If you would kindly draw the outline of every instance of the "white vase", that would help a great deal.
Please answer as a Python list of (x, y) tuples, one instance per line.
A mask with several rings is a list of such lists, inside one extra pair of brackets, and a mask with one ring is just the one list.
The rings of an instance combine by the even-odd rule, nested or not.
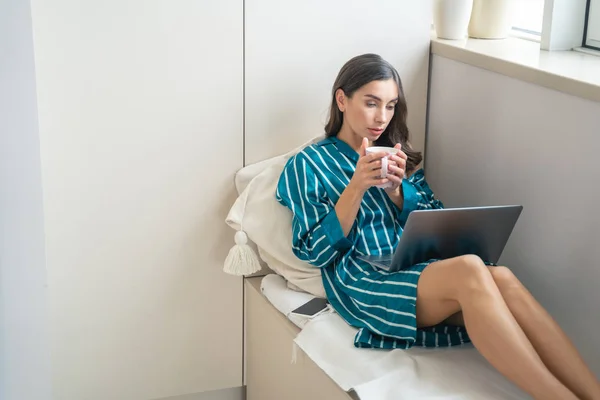
[(466, 35), (473, 4), (473, 0), (434, 0), (434, 23), (437, 37), (444, 39), (463, 39)]
[(473, 8), (468, 30), (469, 36), (474, 38), (491, 39), (502, 39), (507, 37), (512, 27), (514, 10), (514, 0), (473, 0)]

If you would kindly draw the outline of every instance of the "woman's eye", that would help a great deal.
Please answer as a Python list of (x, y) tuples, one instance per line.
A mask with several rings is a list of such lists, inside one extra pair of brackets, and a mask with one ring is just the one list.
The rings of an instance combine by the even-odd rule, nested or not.
[(394, 110), (395, 108), (395, 106), (391, 105), (393, 106), (387, 106), (387, 109), (390, 110)]
[(376, 103), (367, 103), (367, 106), (370, 107), (375, 107), (376, 105)]

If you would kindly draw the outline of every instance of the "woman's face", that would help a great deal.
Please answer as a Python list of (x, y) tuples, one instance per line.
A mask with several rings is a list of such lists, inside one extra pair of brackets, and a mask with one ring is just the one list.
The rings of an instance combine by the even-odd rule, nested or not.
[(399, 94), (397, 84), (393, 79), (385, 80), (373, 81), (363, 86), (354, 93), (351, 98), (345, 96), (342, 90), (337, 90), (336, 99), (338, 106), (344, 115), (342, 131), (348, 130), (353, 134), (361, 138), (367, 138), (372, 142), (378, 139), (385, 130), (393, 117)]

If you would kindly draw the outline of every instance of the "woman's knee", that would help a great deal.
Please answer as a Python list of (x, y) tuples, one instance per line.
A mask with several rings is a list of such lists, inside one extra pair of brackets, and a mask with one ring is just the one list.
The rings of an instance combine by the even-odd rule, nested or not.
[(475, 290), (479, 291), (491, 289), (495, 286), (494, 281), (490, 272), (484, 262), (478, 256), (469, 254), (463, 256), (457, 257), (458, 266), (461, 274), (461, 281), (463, 285), (463, 290), (468, 291)]
[(504, 297), (516, 295), (521, 292), (523, 287), (519, 280), (509, 268), (502, 266), (498, 266), (496, 267), (488, 267), (490, 273), (497, 286)]
[(469, 297), (470, 294), (484, 290), (497, 289), (489, 271), (483, 261), (478, 257), (474, 255), (466, 255), (440, 261), (433, 263), (426, 268), (421, 275), (418, 285), (418, 301), (430, 300), (437, 301), (445, 301), (450, 300), (459, 302), (463, 298)]
[(489, 280), (490, 274), (487, 267), (480, 257), (476, 255), (469, 254), (457, 257), (457, 261), (460, 265), (460, 272), (464, 275), (466, 279), (482, 280)]

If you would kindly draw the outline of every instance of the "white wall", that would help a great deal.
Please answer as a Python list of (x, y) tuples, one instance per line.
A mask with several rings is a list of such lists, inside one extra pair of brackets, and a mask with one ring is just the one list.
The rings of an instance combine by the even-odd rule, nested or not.
[(53, 370), (54, 398), (62, 400), (146, 399), (167, 397), (242, 385), (242, 279), (223, 274), (222, 268), (233, 234), (223, 221), (235, 195), (232, 175), (242, 166), (242, 0), (201, 1), (115, 0), (102, 1), (32, 0), (44, 199)]
[(0, 3), (0, 399), (7, 400), (15, 399), (46, 400), (51, 396), (50, 364), (46, 301), (47, 297), (44, 252), (44, 229), (35, 79), (30, 7), (28, 1), (8, 0)]
[[(223, 220), (235, 196), (233, 177), (243, 161), (243, 104), (246, 100), (246, 163), (250, 163), (282, 152), (322, 132), (331, 86), (341, 65), (351, 57), (364, 52), (378, 52), (398, 67), (404, 82), (415, 146), (423, 149), (429, 38), (430, 2), (380, 0), (367, 6), (359, 1), (281, 3), (271, 0), (246, 0), (246, 97), (243, 93), (243, 0), (204, 1), (112, 0), (105, 1), (31, 0), (31, 24), (27, 7), (19, 3), (19, 25), (3, 24), (2, 40), (17, 32), (22, 56), (2, 65), (1, 83), (14, 86), (0, 95), (7, 117), (2, 123), (2, 213), (2, 254), (2, 400), (46, 399), (75, 400), (118, 400), (220, 396), (239, 397), (242, 380), (242, 280), (223, 274), (222, 264), (234, 236)], [(33, 345), (40, 370), (30, 369), (34, 353), (16, 352), (24, 345)], [(39, 388), (24, 387), (20, 378), (40, 376)], [(4, 126), (20, 128), (19, 135), (4, 136)], [(25, 170), (16, 182), (10, 172), (18, 167)], [(30, 263), (34, 270), (8, 269)], [(16, 309), (26, 302), (32, 309)], [(16, 151), (5, 158), (4, 150)], [(234, 388), (220, 393), (207, 391)], [(50, 369), (48, 351), (54, 360)]]
[(360, 0), (310, 0), (293, 2), (273, 0), (246, 0), (246, 97), (246, 163), (253, 163), (286, 152), (312, 138), (324, 133), (324, 127), (331, 98), (331, 88), (340, 69), (346, 61), (357, 55), (368, 52), (380, 54), (397, 68), (402, 79), (408, 103), (409, 115), (408, 123), (415, 147), (422, 150), (424, 146), (431, 11), (431, 2), (408, 0), (378, 0), (367, 2)]
[(600, 348), (596, 339), (600, 323), (598, 316), (600, 272), (600, 252), (599, 239), (600, 213), (596, 212), (600, 200), (598, 152), (600, 148), (600, 104), (548, 89), (434, 55), (431, 79), (429, 126), (427, 142), (427, 177), (432, 187), (447, 206), (513, 204), (524, 204), (524, 209), (500, 262), (509, 266), (556, 319), (569, 335), (598, 375), (600, 375)]

